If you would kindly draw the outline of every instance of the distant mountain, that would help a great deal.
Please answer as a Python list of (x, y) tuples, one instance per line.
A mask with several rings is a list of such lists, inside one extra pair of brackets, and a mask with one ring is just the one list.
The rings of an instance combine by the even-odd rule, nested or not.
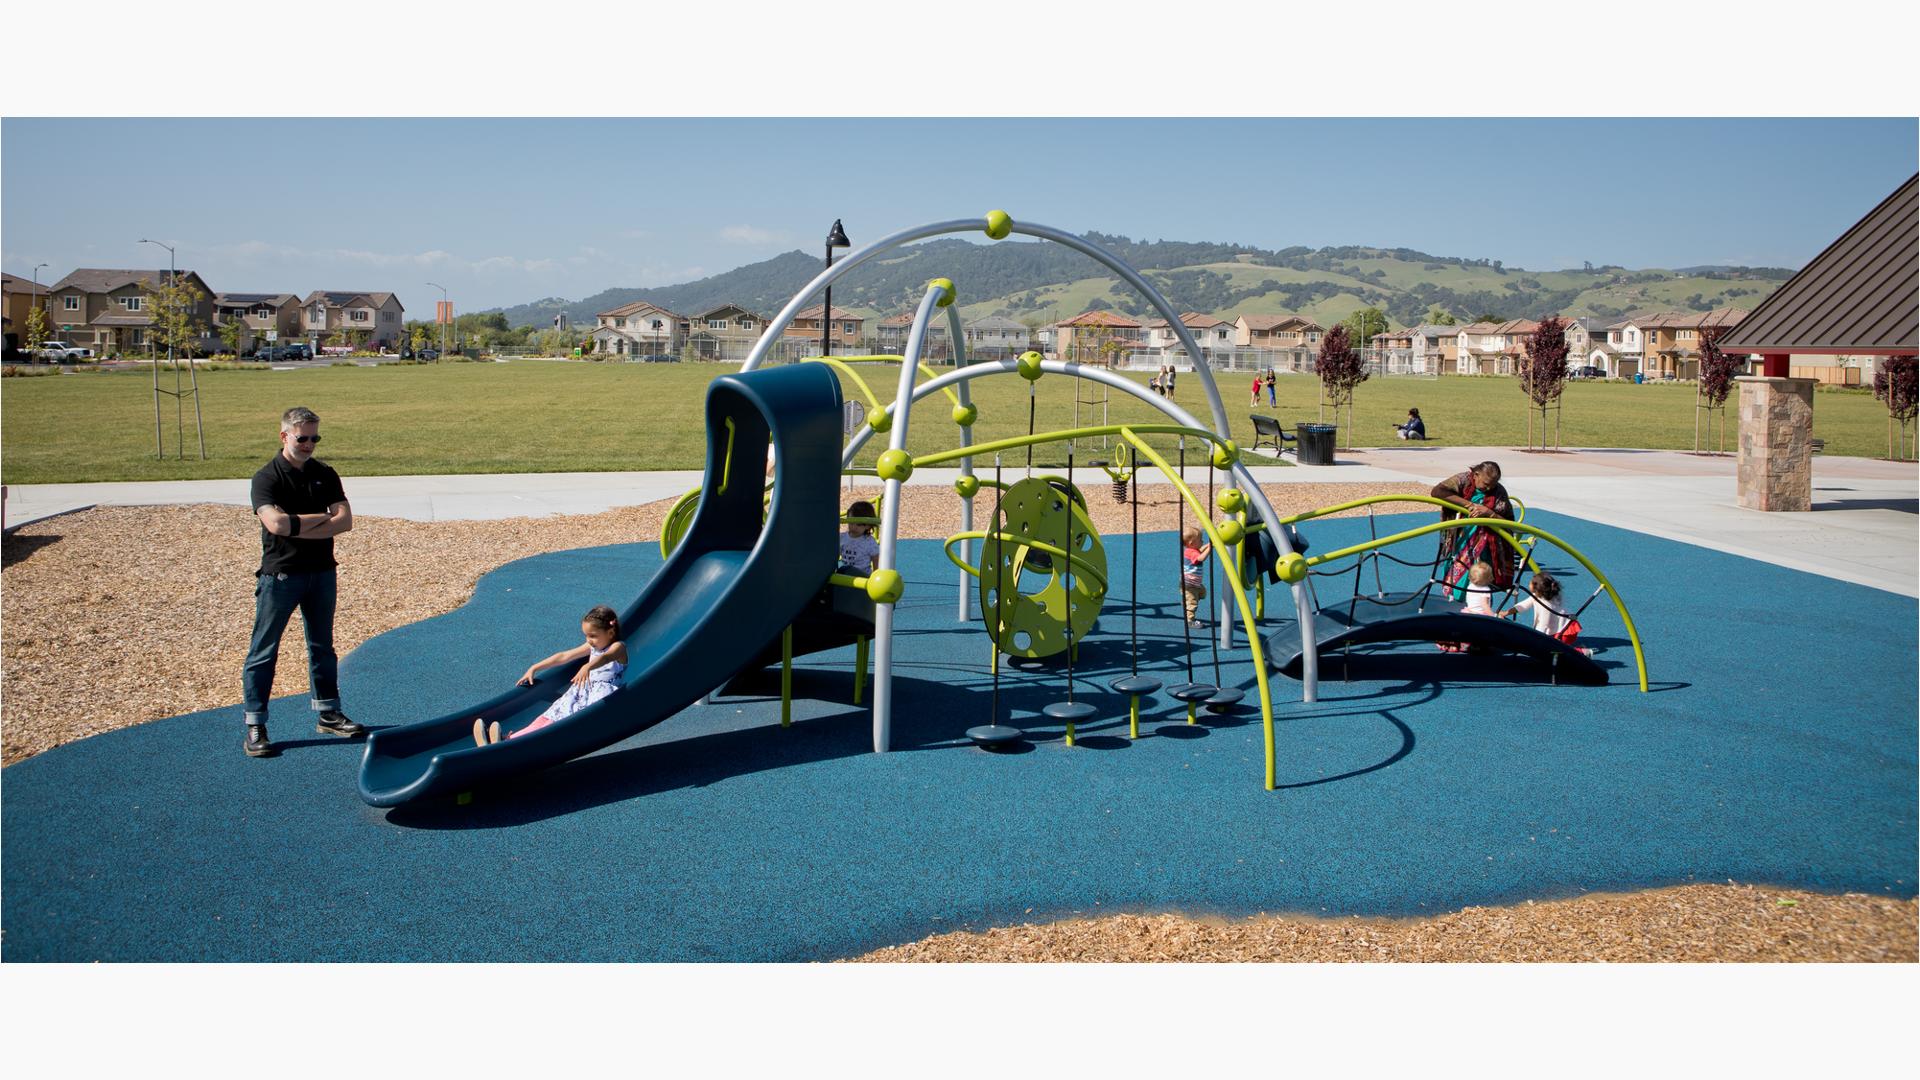
[[(1230, 244), (1141, 240), (1091, 233), (1088, 238), (1112, 251), (1153, 281), (1176, 309), (1230, 318), (1240, 314), (1299, 312), (1329, 325), (1363, 306), (1378, 306), (1397, 327), (1418, 323), (1437, 308), (1464, 323), (1484, 314), (1504, 319), (1591, 315), (1609, 318), (1650, 309), (1708, 310), (1726, 306), (1750, 308), (1792, 274), (1792, 270), (1722, 266), (1633, 270), (1616, 266), (1534, 272), (1489, 260), (1459, 259), (1410, 250), (1352, 246), (1269, 250)], [(946, 237), (893, 252), (855, 269), (835, 285), (835, 306), (872, 318), (913, 310), (930, 278), (947, 277), (955, 281), (964, 318), (1001, 315), (1040, 325), (1100, 307), (1150, 319), (1155, 316), (1143, 298), (1093, 260), (1058, 245), (1027, 242), (978, 243)], [(545, 326), (563, 310), (575, 325), (591, 325), (597, 313), (639, 299), (688, 316), (731, 302), (770, 316), (823, 268), (819, 257), (794, 251), (697, 281), (658, 288), (613, 288), (576, 302), (553, 298), (502, 309), (511, 325)]]

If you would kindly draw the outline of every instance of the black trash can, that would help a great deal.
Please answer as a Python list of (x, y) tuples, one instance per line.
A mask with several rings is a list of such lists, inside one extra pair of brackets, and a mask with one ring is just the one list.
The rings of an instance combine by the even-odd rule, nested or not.
[(1296, 426), (1297, 450), (1297, 462), (1302, 465), (1317, 465), (1330, 466), (1334, 464), (1335, 442), (1337, 431), (1337, 425), (1314, 423), (1301, 423)]

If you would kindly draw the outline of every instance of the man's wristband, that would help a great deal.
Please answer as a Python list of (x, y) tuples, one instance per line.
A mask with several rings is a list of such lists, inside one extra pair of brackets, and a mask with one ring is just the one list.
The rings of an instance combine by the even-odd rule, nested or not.
[(298, 536), (301, 530), (301, 524), (298, 514), (289, 514), (290, 528), (289, 538)]

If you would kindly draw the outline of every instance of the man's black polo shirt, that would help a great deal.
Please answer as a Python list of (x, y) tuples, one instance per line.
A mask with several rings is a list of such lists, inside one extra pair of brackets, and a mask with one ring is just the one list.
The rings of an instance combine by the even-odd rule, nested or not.
[[(289, 514), (323, 514), (334, 504), (345, 500), (344, 489), (337, 473), (316, 458), (310, 458), (304, 468), (295, 468), (281, 453), (276, 455), (253, 476), (251, 488), (251, 504), (256, 516), (261, 506), (274, 505)], [(261, 529), (263, 555), (258, 574), (310, 573), (334, 568), (333, 538), (282, 537), (269, 533), (263, 525)]]

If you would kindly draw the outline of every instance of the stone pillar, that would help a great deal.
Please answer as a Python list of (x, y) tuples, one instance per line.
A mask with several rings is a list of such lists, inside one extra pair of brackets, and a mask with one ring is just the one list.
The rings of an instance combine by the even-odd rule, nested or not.
[(1811, 447), (1813, 379), (1748, 376), (1735, 379), (1740, 388), (1737, 475), (1738, 506), (1764, 511), (1806, 511), (1811, 509)]

